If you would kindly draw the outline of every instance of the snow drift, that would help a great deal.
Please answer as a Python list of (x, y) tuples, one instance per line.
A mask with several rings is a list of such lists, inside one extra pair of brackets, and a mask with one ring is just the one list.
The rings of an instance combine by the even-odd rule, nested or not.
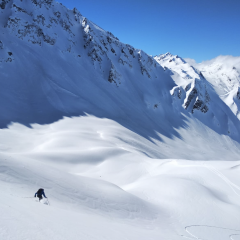
[[(237, 240), (240, 234), (239, 223), (239, 209), (240, 185), (239, 176), (240, 162), (231, 160), (225, 156), (225, 161), (196, 161), (173, 159), (160, 159), (148, 157), (159, 151), (159, 154), (170, 154), (173, 149), (170, 142), (155, 144), (129, 130), (112, 120), (88, 116), (84, 117), (66, 118), (50, 125), (34, 125), (30, 128), (17, 124), (13, 124), (7, 129), (1, 130), (0, 176), (1, 198), (0, 239), (35, 239), (40, 240), (48, 238), (55, 240), (76, 239), (138, 239), (213, 239), (225, 240), (230, 238)], [(33, 197), (38, 187), (43, 187), (51, 206), (35, 202)], [(172, 141), (175, 146), (178, 158), (184, 158), (187, 154), (183, 143)], [(209, 146), (202, 150), (202, 156), (217, 156)], [(203, 132), (201, 143), (199, 135), (195, 134), (196, 145), (200, 146), (207, 139)], [(218, 156), (227, 151), (228, 146), (224, 146)], [(220, 144), (216, 141), (211, 146)], [(193, 144), (189, 148), (194, 148)]]

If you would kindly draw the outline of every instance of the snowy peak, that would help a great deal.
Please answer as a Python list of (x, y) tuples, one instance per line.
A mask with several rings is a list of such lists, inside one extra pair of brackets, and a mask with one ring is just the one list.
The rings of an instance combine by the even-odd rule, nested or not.
[(214, 87), (219, 94), (222, 95), (227, 93), (234, 89), (240, 85), (240, 57), (226, 56), (220, 56), (216, 58), (208, 61), (205, 61), (201, 63), (196, 63), (194, 60), (190, 59), (186, 59), (187, 63), (188, 62), (196, 68), (200, 70), (203, 74)]
[(197, 64), (194, 60), (188, 59), (185, 60), (194, 65), (194, 67), (200, 70), (204, 76), (211, 84), (217, 93), (220, 97), (236, 116), (240, 119), (240, 102), (239, 97), (240, 75), (240, 57), (226, 56), (219, 56), (217, 58)]
[[(187, 111), (191, 112), (194, 116), (203, 121), (207, 124), (206, 121), (214, 115), (212, 124), (214, 129), (222, 129), (225, 133), (234, 135), (235, 129), (234, 125), (238, 122), (233, 115), (230, 110), (219, 97), (215, 90), (205, 77), (202, 71), (201, 71), (194, 66), (192, 66), (187, 62), (177, 56), (167, 53), (155, 57), (155, 60), (164, 68), (166, 73), (174, 80), (177, 86), (172, 89), (171, 93), (175, 102), (179, 102)], [(224, 114), (228, 115), (230, 117), (227, 121), (228, 124), (222, 125), (220, 120), (219, 109), (223, 110)], [(234, 93), (236, 97), (233, 99), (237, 99), (236, 92)], [(232, 96), (229, 98), (233, 98)]]
[(199, 71), (189, 64), (183, 59), (177, 55), (173, 55), (169, 53), (165, 53), (167, 54), (161, 54), (153, 58), (160, 64), (160, 65), (164, 67), (165, 70), (172, 70), (178, 73), (182, 78), (183, 79), (185, 79), (186, 84), (195, 79), (202, 79), (203, 77), (203, 75)]
[(172, 55), (172, 54), (168, 52), (165, 54), (161, 54), (157, 56), (154, 57), (156, 61), (163, 63), (167, 63), (167, 62), (175, 64), (175, 65), (182, 64), (186, 63), (186, 61), (177, 55)]
[(209, 108), (210, 98), (209, 91), (211, 91), (208, 85), (201, 72), (196, 69), (192, 66), (190, 66), (187, 62), (177, 55), (173, 55), (169, 53), (165, 53), (155, 57), (155, 60), (165, 69), (166, 73), (170, 75), (178, 86), (174, 88), (171, 93), (174, 97), (179, 96), (175, 99), (182, 99), (182, 104), (185, 109), (189, 109), (193, 114), (195, 110), (199, 110), (204, 113), (208, 112)]

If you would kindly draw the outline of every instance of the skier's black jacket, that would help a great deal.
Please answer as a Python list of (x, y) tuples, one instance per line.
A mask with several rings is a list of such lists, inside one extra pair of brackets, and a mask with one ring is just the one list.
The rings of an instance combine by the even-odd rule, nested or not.
[(39, 198), (42, 198), (42, 195), (46, 198), (44, 191), (45, 190), (40, 188), (35, 194), (35, 198), (37, 194), (38, 199)]

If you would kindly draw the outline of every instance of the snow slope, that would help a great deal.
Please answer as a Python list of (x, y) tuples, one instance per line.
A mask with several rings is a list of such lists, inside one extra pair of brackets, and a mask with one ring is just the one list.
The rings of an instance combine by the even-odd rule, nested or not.
[[(221, 99), (216, 91), (198, 70), (190, 66), (179, 57), (172, 62), (177, 70), (167, 66), (163, 68), (153, 57), (127, 44), (121, 43), (119, 39), (82, 16), (77, 9), (70, 10), (53, 0), (1, 0), (0, 5), (0, 182), (1, 193), (0, 204), (0, 238), (5, 240), (42, 239), (62, 240), (89, 239), (143, 240), (150, 239), (217, 239), (222, 240), (231, 239), (238, 240), (240, 235), (239, 214), (240, 181), (239, 177), (240, 135), (240, 123), (237, 117)], [(41, 186), (49, 198), (50, 206), (46, 201), (38, 202), (33, 198), (34, 194)], [(162, 60), (169, 59), (167, 54)]]
[[(197, 161), (178, 160), (185, 156), (185, 149), (178, 143), (178, 159), (156, 159), (150, 157), (153, 148), (161, 154), (164, 147), (160, 145), (155, 147), (152, 142), (142, 138), (126, 128), (111, 120), (98, 118), (91, 116), (86, 117), (66, 118), (50, 125), (34, 125), (30, 128), (17, 124), (11, 125), (9, 129), (1, 130), (0, 176), (1, 196), (0, 239), (8, 239), (77, 239), (207, 239), (239, 239), (240, 233), (240, 206), (239, 202), (240, 194), (240, 181), (239, 176), (240, 162), (225, 158), (226, 161)], [(36, 202), (33, 197), (38, 187), (43, 187), (50, 202), (50, 206)], [(207, 132), (202, 135), (196, 137), (195, 143), (201, 145), (201, 139), (205, 141)], [(205, 148), (205, 154), (211, 156), (210, 150)], [(165, 147), (172, 145), (167, 143)]]

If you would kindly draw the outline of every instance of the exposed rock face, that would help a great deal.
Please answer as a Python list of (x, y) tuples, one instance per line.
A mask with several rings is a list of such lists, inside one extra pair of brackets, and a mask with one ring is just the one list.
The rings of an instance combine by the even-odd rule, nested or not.
[[(169, 53), (167, 53), (155, 57), (155, 59), (159, 64), (163, 66), (165, 70), (170, 76), (174, 76), (175, 81), (179, 88), (175, 88), (172, 92), (172, 96), (178, 96), (178, 100), (182, 100), (184, 108), (188, 110), (193, 114), (197, 110), (203, 113), (207, 113), (209, 109), (210, 101), (210, 97), (209, 92), (212, 92), (211, 88), (209, 84), (204, 77), (203, 74), (192, 66), (191, 66), (184, 60), (178, 56), (175, 56)], [(183, 93), (184, 90), (184, 95)]]
[(5, 9), (6, 4), (10, 2), (10, 0), (2, 0), (1, 4), (0, 2), (0, 7), (1, 9)]
[(111, 83), (114, 82), (118, 88), (119, 85), (120, 87), (121, 81), (121, 76), (116, 70), (113, 64), (112, 63), (111, 69), (109, 75), (108, 81)]
[(10, 15), (6, 24), (6, 28), (11, 29), (12, 33), (16, 34), (17, 37), (21, 39), (41, 46), (43, 42), (54, 45), (57, 39), (57, 30), (59, 31), (61, 29), (69, 33), (70, 37), (68, 41), (71, 42), (73, 35), (70, 26), (73, 26), (70, 19), (68, 14), (61, 17), (61, 13), (55, 9), (54, 5), (52, 5), (53, 1), (47, 0), (49, 1), (32, 0), (32, 4), (38, 7), (37, 10), (28, 5), (31, 3), (24, 3), (21, 1), (13, 1), (12, 7), (14, 14)]
[(238, 89), (237, 95), (237, 99), (240, 100), (240, 91)]
[(190, 63), (194, 64), (194, 67), (200, 71), (200, 75), (206, 79), (212, 86), (216, 92), (225, 103), (238, 118), (240, 121), (240, 113), (239, 115), (240, 104), (238, 100), (238, 95), (237, 95), (240, 84), (240, 57), (226, 56), (219, 56), (214, 59), (200, 63), (195, 62), (190, 60)]
[(2, 41), (0, 41), (0, 63), (4, 62), (9, 63), (13, 61), (14, 59), (13, 53), (10, 51), (9, 50), (7, 47), (5, 50), (4, 45)]

